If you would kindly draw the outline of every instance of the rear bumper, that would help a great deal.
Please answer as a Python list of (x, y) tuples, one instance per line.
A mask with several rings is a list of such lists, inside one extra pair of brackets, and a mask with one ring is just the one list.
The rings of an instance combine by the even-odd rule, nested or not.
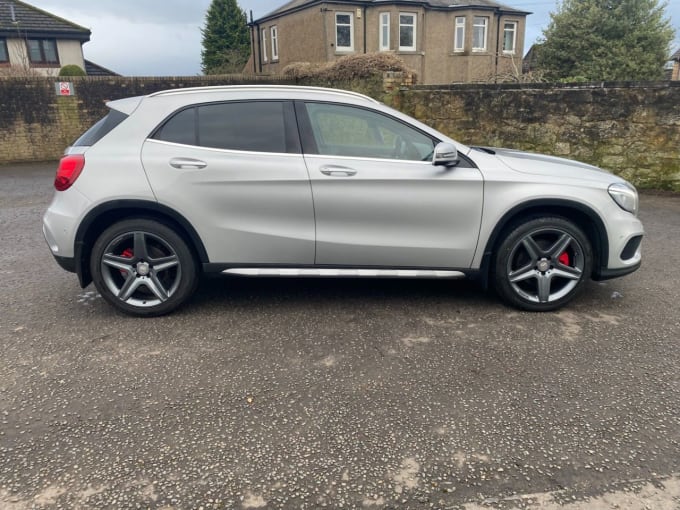
[(64, 257), (53, 255), (58, 265), (63, 269), (67, 271), (72, 273), (76, 273), (76, 262), (75, 258), (71, 257)]

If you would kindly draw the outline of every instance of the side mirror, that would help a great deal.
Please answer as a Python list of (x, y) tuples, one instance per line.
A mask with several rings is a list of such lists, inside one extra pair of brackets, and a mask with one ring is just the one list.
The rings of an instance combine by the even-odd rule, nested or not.
[(456, 147), (452, 144), (444, 142), (440, 142), (435, 148), (434, 151), (432, 163), (435, 166), (442, 166), (451, 167), (457, 165), (459, 161), (458, 155)]

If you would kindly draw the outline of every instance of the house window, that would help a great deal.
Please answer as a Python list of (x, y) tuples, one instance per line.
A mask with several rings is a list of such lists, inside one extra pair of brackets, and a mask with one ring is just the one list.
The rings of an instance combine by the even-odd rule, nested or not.
[(9, 61), (9, 55), (6, 42), (6, 39), (2, 38), (0, 38), (0, 63), (8, 63)]
[(503, 43), (503, 53), (514, 54), (515, 52), (516, 43), (517, 27), (517, 22), (504, 22)]
[(416, 13), (399, 13), (399, 51), (416, 51)]
[(466, 17), (455, 17), (455, 29), (454, 52), (461, 52), (465, 50), (465, 33)]
[(380, 51), (386, 51), (390, 50), (390, 13), (385, 12), (380, 14), (380, 40), (379, 47)]
[(271, 42), (272, 56), (272, 60), (278, 60), (279, 56), (278, 47), (278, 30), (276, 25), (271, 28)]
[(57, 51), (56, 41), (53, 39), (28, 39), (27, 42), (28, 53), (30, 62), (34, 64), (58, 64), (59, 62)]
[(353, 22), (353, 13), (337, 12), (335, 16), (336, 24), (336, 49), (339, 51), (353, 51), (353, 41), (354, 37)]
[(267, 43), (266, 30), (263, 30), (261, 36), (262, 59), (264, 63), (268, 62), (267, 47)]
[(487, 34), (489, 18), (487, 17), (474, 17), (473, 24), (473, 40), (472, 49), (479, 52), (487, 50)]

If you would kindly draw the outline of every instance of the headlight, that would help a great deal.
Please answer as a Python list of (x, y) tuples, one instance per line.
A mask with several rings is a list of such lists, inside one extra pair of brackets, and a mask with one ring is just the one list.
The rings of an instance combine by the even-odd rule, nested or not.
[(633, 186), (627, 183), (616, 183), (609, 186), (608, 191), (613, 200), (624, 210), (638, 216), (639, 200), (637, 191)]

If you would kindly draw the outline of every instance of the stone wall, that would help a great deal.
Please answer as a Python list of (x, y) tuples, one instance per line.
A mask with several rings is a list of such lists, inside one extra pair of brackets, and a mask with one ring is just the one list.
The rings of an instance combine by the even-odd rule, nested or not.
[[(383, 80), (340, 83), (301, 83), (357, 90), (386, 102), (466, 144), (507, 147), (558, 155), (591, 163), (613, 171), (643, 188), (680, 190), (680, 82), (633, 84), (607, 84), (570, 86), (538, 85), (505, 85), (411, 86), (401, 78), (388, 73)], [(105, 101), (146, 94), (165, 89), (213, 85), (261, 83), (293, 84), (279, 77), (221, 77), (143, 78), (74, 78), (76, 97), (56, 97), (54, 79), (0, 79), (0, 164), (22, 162), (56, 160), (67, 146), (106, 112)]]
[(394, 95), (394, 106), (463, 143), (474, 145), (506, 147), (551, 154), (587, 162), (609, 170), (628, 179), (639, 187), (680, 191), (680, 82), (663, 82), (659, 83), (620, 83), (565, 86), (543, 85), (464, 85), (444, 87), (420, 86)]

